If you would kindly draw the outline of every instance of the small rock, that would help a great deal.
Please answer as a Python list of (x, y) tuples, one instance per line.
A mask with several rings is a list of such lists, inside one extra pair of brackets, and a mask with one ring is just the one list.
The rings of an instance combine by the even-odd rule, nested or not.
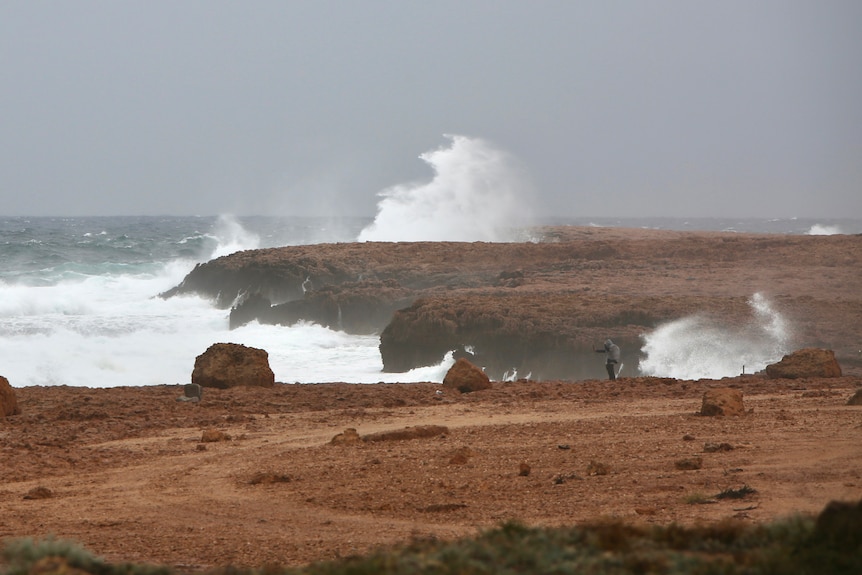
[(862, 389), (858, 389), (855, 393), (848, 401), (846, 405), (853, 406), (862, 405)]
[(712, 442), (708, 442), (704, 444), (703, 451), (708, 453), (728, 451), (732, 451), (734, 448), (731, 444), (724, 442), (720, 443)]
[(201, 442), (204, 443), (218, 442), (230, 440), (230, 436), (222, 431), (215, 429), (207, 429), (202, 433)]
[(700, 414), (704, 416), (740, 416), (745, 414), (743, 402), (743, 395), (741, 391), (731, 388), (719, 388), (706, 391), (703, 396)]
[(531, 471), (531, 467), (529, 464), (522, 462), (519, 466), (519, 476), (523, 476), (525, 477), (530, 475)]
[(444, 378), (443, 383), (444, 388), (452, 389), (456, 389), (462, 393), (468, 393), (492, 388), (493, 386), (488, 376), (478, 367), (465, 358), (460, 358), (456, 362), (449, 370)]
[(570, 480), (581, 480), (583, 479), (580, 475), (573, 473), (568, 474), (557, 474), (552, 478), (552, 482), (556, 485), (562, 484)]
[(292, 481), (291, 477), (285, 474), (272, 472), (258, 472), (253, 475), (249, 481), (251, 485), (267, 484), (280, 483), (284, 483)]
[(592, 476), (599, 476), (608, 475), (610, 472), (610, 468), (607, 464), (600, 462), (595, 461), (591, 461), (587, 467), (587, 475)]
[(23, 499), (28, 500), (45, 499), (54, 497), (53, 491), (46, 487), (42, 486), (38, 486), (31, 489), (24, 495)]
[(449, 464), (458, 465), (462, 465), (467, 463), (474, 453), (469, 447), (460, 447), (453, 453), (449, 461)]
[(702, 458), (698, 456), (693, 457), (681, 459), (675, 462), (676, 469), (681, 470), (697, 470), (702, 468)]
[(354, 428), (347, 428), (342, 432), (333, 437), (330, 443), (338, 445), (351, 444), (361, 441), (361, 439), (356, 429)]

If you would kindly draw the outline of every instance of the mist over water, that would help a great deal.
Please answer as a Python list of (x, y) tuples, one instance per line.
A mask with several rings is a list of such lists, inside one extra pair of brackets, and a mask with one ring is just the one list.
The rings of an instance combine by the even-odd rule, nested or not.
[(642, 350), (646, 356), (640, 365), (640, 371), (644, 375), (682, 379), (717, 379), (739, 375), (743, 372), (752, 373), (762, 370), (769, 364), (780, 360), (789, 350), (791, 333), (787, 322), (761, 293), (756, 293), (748, 300), (753, 314), (749, 322), (740, 327), (725, 325), (718, 320), (701, 316), (691, 316), (661, 325), (651, 333), (645, 335)]
[(481, 139), (452, 135), (449, 146), (421, 154), (420, 158), (432, 168), (434, 174), (431, 182), (397, 185), (379, 193), (378, 211), (374, 221), (359, 234), (358, 241), (507, 241), (516, 238), (518, 228), (529, 225), (528, 183), (517, 168), (514, 159)]

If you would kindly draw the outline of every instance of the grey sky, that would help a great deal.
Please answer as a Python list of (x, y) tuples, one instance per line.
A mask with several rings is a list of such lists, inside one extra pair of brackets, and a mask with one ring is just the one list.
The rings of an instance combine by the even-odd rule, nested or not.
[(0, 215), (219, 214), (374, 215), (380, 189), (432, 176), (418, 155), (446, 144), (445, 133), (484, 138), (519, 160), (534, 185), (538, 215), (644, 216), (862, 217), (862, 1), (511, 1), (501, 0), (365, 1), (209, 0), (0, 1)]

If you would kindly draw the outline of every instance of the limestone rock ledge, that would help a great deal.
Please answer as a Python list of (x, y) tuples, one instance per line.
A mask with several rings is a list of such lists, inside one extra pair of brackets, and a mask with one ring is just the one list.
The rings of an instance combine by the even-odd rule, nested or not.
[(762, 291), (792, 327), (790, 345), (833, 349), (842, 366), (862, 366), (854, 325), (862, 325), (862, 296), (857, 288), (862, 261), (862, 236), (812, 236), (663, 231), (610, 228), (557, 227), (536, 229), (537, 241), (521, 243), (401, 242), (321, 244), (243, 251), (196, 266), (179, 285), (160, 295), (164, 298), (192, 292), (210, 298), (221, 308), (231, 308), (231, 327), (251, 321), (288, 325), (303, 319), (352, 333), (380, 333), (384, 370), (397, 372), (438, 363), (449, 350), (488, 370), (496, 378), (515, 367), (520, 378), (531, 374), (534, 379), (603, 377), (604, 367), (591, 348), (610, 336), (623, 348), (623, 364), (637, 365), (642, 335), (667, 321), (699, 313), (729, 325), (742, 325), (751, 318), (750, 296)]

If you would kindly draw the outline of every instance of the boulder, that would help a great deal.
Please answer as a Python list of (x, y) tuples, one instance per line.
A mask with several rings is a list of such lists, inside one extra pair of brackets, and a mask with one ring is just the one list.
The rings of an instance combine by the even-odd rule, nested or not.
[(706, 416), (739, 416), (744, 415), (743, 395), (741, 391), (731, 388), (708, 389), (703, 396), (700, 414)]
[(202, 354), (196, 358), (193, 372), (191, 377), (192, 383), (205, 387), (218, 388), (224, 389), (239, 386), (247, 386), (270, 387), (274, 385), (274, 374), (268, 363), (268, 353), (264, 350), (231, 343), (216, 343), (211, 346)]
[(17, 415), (21, 413), (14, 390), (5, 377), (0, 376), (0, 417), (4, 417), (13, 415)]
[(463, 393), (467, 393), (491, 388), (492, 386), (490, 379), (483, 371), (468, 360), (464, 358), (459, 358), (449, 370), (443, 380), (443, 386), (447, 388), (456, 389)]
[(767, 376), (774, 379), (781, 378), (791, 379), (811, 377), (830, 378), (839, 377), (843, 374), (832, 350), (813, 348), (804, 348), (785, 356), (778, 363), (767, 365), (766, 370)]

